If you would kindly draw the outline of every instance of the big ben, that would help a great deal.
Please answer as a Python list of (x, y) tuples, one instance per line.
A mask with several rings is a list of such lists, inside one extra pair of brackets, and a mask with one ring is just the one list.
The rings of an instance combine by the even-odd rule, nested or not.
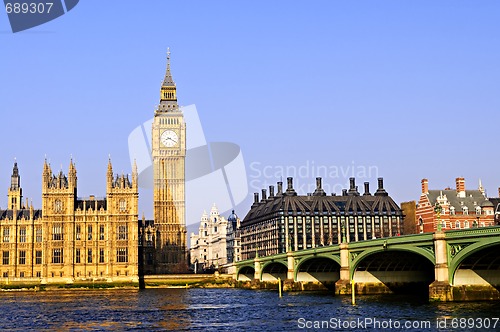
[(152, 128), (152, 150), (154, 181), (154, 222), (156, 230), (155, 239), (155, 273), (168, 273), (185, 272), (187, 267), (186, 252), (185, 194), (185, 167), (186, 145), (186, 128), (182, 112), (180, 110), (177, 102), (176, 87), (170, 71), (170, 51), (167, 51), (167, 68), (160, 92), (160, 102), (155, 112)]

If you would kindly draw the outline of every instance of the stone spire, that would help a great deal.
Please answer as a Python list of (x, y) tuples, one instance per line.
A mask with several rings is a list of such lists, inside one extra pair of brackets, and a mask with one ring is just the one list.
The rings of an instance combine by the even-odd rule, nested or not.
[(134, 161), (132, 171), (132, 187), (137, 193), (138, 191), (138, 169), (136, 159), (134, 159)]
[(19, 171), (17, 165), (17, 161), (14, 162), (12, 177), (11, 175), (11, 185), (8, 191), (8, 208), (14, 210), (18, 210), (22, 208), (22, 190), (20, 186), (20, 180)]
[(478, 189), (484, 196), (485, 192), (484, 187), (483, 187), (481, 179), (479, 179), (479, 185)]
[(176, 86), (171, 74), (170, 67), (170, 51), (168, 48), (167, 55), (167, 67), (165, 76), (161, 87), (160, 96), (160, 104), (158, 108), (157, 112), (165, 112), (178, 111), (177, 99), (176, 92)]
[(18, 190), (20, 187), (20, 177), (18, 168), (17, 161), (14, 162), (13, 170), (11, 178), (11, 185), (10, 189), (13, 190)]
[(175, 87), (175, 83), (172, 77), (170, 67), (170, 55), (171, 53), (169, 48), (167, 48), (167, 64), (166, 73), (163, 81), (162, 86), (166, 86)]

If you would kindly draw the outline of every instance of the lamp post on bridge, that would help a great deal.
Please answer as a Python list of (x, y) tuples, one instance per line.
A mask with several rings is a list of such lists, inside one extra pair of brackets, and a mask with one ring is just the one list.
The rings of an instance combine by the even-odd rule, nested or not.
[(346, 243), (345, 225), (345, 220), (342, 220), (341, 223), (342, 240), (342, 243)]
[(434, 205), (434, 210), (437, 216), (438, 223), (437, 226), (437, 232), (442, 232), (441, 216), (442, 208), (438, 201), (437, 203), (436, 201), (435, 207)]

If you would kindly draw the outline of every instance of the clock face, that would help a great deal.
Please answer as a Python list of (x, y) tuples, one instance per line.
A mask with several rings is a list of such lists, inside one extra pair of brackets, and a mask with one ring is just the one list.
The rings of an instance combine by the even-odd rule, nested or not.
[(178, 142), (178, 136), (174, 131), (170, 130), (165, 130), (161, 135), (160, 139), (162, 144), (167, 147), (171, 147), (175, 146)]

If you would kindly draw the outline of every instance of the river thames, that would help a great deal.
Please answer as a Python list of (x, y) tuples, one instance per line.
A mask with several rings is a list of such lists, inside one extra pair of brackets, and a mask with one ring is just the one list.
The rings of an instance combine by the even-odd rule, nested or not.
[(484, 328), (488, 324), (491, 331), (500, 330), (500, 324), (497, 320), (500, 315), (500, 302), (429, 303), (408, 296), (394, 295), (357, 297), (357, 305), (352, 306), (350, 297), (321, 293), (285, 293), (280, 299), (277, 292), (236, 289), (149, 289), (145, 290), (127, 289), (113, 290), (72, 290), (29, 292), (19, 292), (13, 291), (0, 293), (0, 330), (32, 330), (42, 331), (66, 330), (77, 331), (98, 330), (103, 331), (114, 330), (234, 331), (282, 331), (305, 330), (309, 327), (321, 327), (327, 330), (379, 330), (393, 328), (420, 331), (454, 331)]

